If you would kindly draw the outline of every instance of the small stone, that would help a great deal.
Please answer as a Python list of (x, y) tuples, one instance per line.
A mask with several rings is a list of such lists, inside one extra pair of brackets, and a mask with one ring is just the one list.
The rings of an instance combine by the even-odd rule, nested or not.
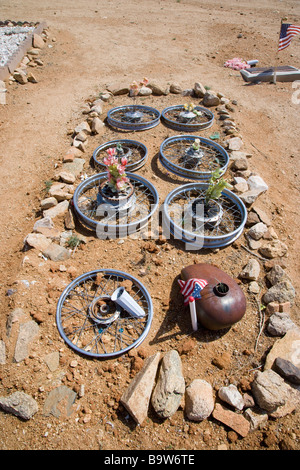
[(266, 277), (272, 286), (276, 284), (285, 280), (290, 281), (290, 279), (289, 277), (284, 270), (280, 265), (274, 265), (271, 270), (270, 270), (266, 276)]
[(14, 354), (14, 362), (20, 362), (27, 358), (29, 353), (29, 348), (31, 343), (35, 339), (39, 332), (39, 327), (36, 322), (32, 320), (27, 322), (20, 325), (18, 338), (16, 344)]
[(45, 199), (41, 201), (41, 208), (42, 210), (46, 210), (57, 205), (58, 202), (56, 198), (54, 197), (48, 197), (50, 198), (45, 198)]
[(6, 346), (4, 341), (2, 340), (0, 340), (0, 364), (5, 364), (6, 362)]
[(297, 385), (300, 385), (300, 369), (293, 364), (289, 361), (279, 357), (278, 356), (275, 360), (273, 368), (274, 368), (277, 373), (278, 373), (284, 378), (290, 382)]
[(91, 126), (91, 130), (93, 134), (101, 134), (104, 130), (105, 125), (104, 124), (102, 120), (97, 117), (94, 117)]
[(254, 294), (258, 294), (260, 292), (260, 288), (259, 284), (255, 281), (253, 281), (249, 283), (249, 292), (253, 293)]
[(177, 94), (181, 94), (182, 92), (183, 91), (181, 86), (177, 83), (171, 83), (170, 88), (170, 93)]
[(144, 86), (142, 86), (139, 91), (138, 96), (150, 96), (152, 94), (152, 90), (148, 87)]
[(55, 352), (48, 354), (44, 357), (44, 360), (48, 367), (51, 372), (53, 372), (58, 369), (59, 365), (59, 353), (60, 352), (56, 351)]
[(44, 251), (49, 245), (51, 242), (43, 234), (37, 233), (30, 233), (25, 239), (25, 243), (26, 243), (30, 246), (40, 251)]
[(231, 357), (230, 353), (226, 352), (216, 356), (212, 359), (212, 363), (220, 369), (227, 369), (230, 367), (231, 361)]
[(195, 421), (201, 421), (209, 417), (214, 409), (214, 399), (212, 386), (204, 380), (200, 379), (196, 379), (186, 388), (185, 408), (188, 419)]
[(242, 148), (243, 144), (243, 142), (241, 138), (239, 137), (233, 137), (229, 139), (228, 144), (228, 149), (232, 151), (238, 151)]
[(163, 85), (157, 81), (153, 80), (147, 84), (147, 87), (151, 89), (154, 96), (155, 95), (159, 96), (164, 95), (168, 95), (170, 91), (170, 86), (168, 85)]
[(211, 92), (207, 92), (207, 90), (203, 97), (203, 105), (206, 107), (214, 107), (219, 105), (220, 104), (220, 100), (219, 97)]
[(250, 259), (247, 264), (243, 269), (243, 270), (240, 275), (241, 278), (244, 279), (255, 281), (259, 278), (260, 272), (260, 263), (255, 259)]
[(49, 209), (43, 211), (44, 218), (50, 218), (51, 220), (59, 216), (64, 215), (67, 211), (69, 207), (69, 202), (68, 200), (64, 200), (64, 201), (58, 203), (56, 206)]
[(287, 332), (287, 331), (296, 327), (295, 323), (292, 321), (288, 313), (282, 312), (275, 312), (269, 319), (269, 321), (267, 327), (267, 331), (273, 336), (284, 336)]
[(207, 91), (206, 90), (202, 83), (198, 82), (197, 81), (194, 85), (194, 92), (195, 96), (199, 98), (203, 98)]
[(22, 84), (26, 84), (28, 82), (26, 74), (22, 71), (20, 70), (16, 70), (13, 75), (14, 78), (18, 83)]
[[(245, 158), (240, 158), (235, 160), (231, 168), (234, 170), (238, 170), (243, 171), (248, 169), (248, 160)], [(248, 187), (248, 182), (247, 184), (247, 189)]]
[(267, 424), (268, 420), (268, 413), (265, 411), (258, 408), (251, 409), (247, 408), (249, 409), (246, 409), (244, 414), (245, 418), (249, 421), (250, 425), (250, 431), (253, 431), (257, 429), (261, 429)]
[(70, 251), (62, 246), (59, 245), (53, 242), (43, 251), (43, 255), (53, 261), (63, 261), (69, 259), (71, 255)]
[(42, 49), (45, 45), (45, 43), (43, 39), (40, 35), (36, 34), (33, 34), (32, 42), (32, 46), (36, 48)]
[(253, 175), (249, 177), (248, 182), (248, 184), (251, 192), (253, 190), (260, 194), (268, 190), (268, 186), (265, 182), (260, 176), (256, 175)]
[(260, 240), (268, 230), (267, 226), (264, 223), (260, 222), (251, 227), (248, 232), (248, 236), (255, 240)]
[(91, 132), (90, 126), (89, 125), (87, 121), (83, 121), (75, 127), (74, 132), (77, 134), (84, 132), (86, 134), (90, 134)]
[(128, 84), (117, 83), (113, 83), (106, 86), (107, 90), (115, 96), (117, 96), (127, 94), (129, 93), (129, 88)]
[(74, 183), (76, 179), (75, 175), (69, 172), (65, 171), (61, 171), (59, 174), (60, 179), (64, 182), (68, 184), (72, 184)]
[(241, 411), (244, 407), (244, 401), (242, 396), (235, 385), (233, 384), (228, 385), (230, 386), (224, 386), (219, 389), (218, 394), (219, 398), (224, 401), (228, 404)]
[(255, 400), (259, 407), (265, 410), (269, 413), (273, 413), (278, 407), (285, 405), (288, 395), (288, 385), (286, 385), (284, 381), (277, 373), (270, 369), (261, 372), (257, 372), (256, 376), (252, 383), (252, 391)]
[(296, 293), (294, 288), (290, 281), (283, 281), (278, 283), (273, 286), (264, 294), (263, 299), (263, 303), (267, 304), (271, 302), (279, 302), (279, 303), (283, 302), (288, 301), (292, 303), (294, 299)]
[(51, 414), (55, 417), (58, 418), (66, 416), (70, 417), (74, 410), (73, 406), (76, 398), (76, 393), (72, 390), (64, 385), (63, 385), (51, 390), (44, 403), (43, 414), (46, 416), (50, 416)]
[(268, 258), (273, 258), (282, 257), (287, 253), (288, 249), (287, 245), (279, 240), (275, 239), (263, 245), (259, 250), (260, 253), (264, 256)]

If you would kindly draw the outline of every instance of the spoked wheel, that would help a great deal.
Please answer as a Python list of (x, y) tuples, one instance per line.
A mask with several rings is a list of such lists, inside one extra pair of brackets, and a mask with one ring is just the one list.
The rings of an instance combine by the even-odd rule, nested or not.
[(75, 214), (84, 225), (95, 231), (99, 239), (125, 237), (139, 231), (147, 225), (158, 206), (159, 197), (155, 187), (145, 179), (138, 175), (130, 173), (126, 173), (133, 188), (133, 193), (129, 198), (118, 205), (112, 204), (102, 199), (99, 193), (99, 188), (102, 183), (106, 181), (107, 173), (100, 173), (89, 178), (83, 181), (76, 189), (73, 196), (73, 202)]
[(158, 125), (160, 121), (160, 112), (153, 108), (145, 106), (135, 105), (129, 106), (123, 106), (114, 108), (109, 111), (107, 115), (107, 121), (110, 126), (114, 128), (131, 131), (137, 131), (152, 128)]
[(216, 216), (207, 219), (203, 218), (204, 213), (203, 204), (205, 197), (205, 192), (208, 187), (208, 183), (189, 183), (173, 190), (167, 197), (163, 205), (163, 218), (165, 227), (168, 227), (174, 238), (185, 242), (190, 249), (211, 248), (223, 247), (229, 245), (241, 235), (247, 218), (247, 211), (242, 201), (233, 193), (227, 189), (223, 190), (221, 196), (217, 201)]
[(113, 148), (117, 150), (117, 145), (121, 143), (122, 149), (122, 153), (120, 156), (126, 157), (127, 161), (126, 169), (129, 171), (135, 171), (141, 168), (145, 164), (147, 160), (148, 152), (147, 147), (143, 144), (139, 142), (132, 140), (125, 139), (116, 140), (107, 142), (101, 145), (94, 150), (93, 155), (93, 159), (96, 165), (100, 170), (104, 170), (106, 166), (103, 162), (103, 158), (107, 156), (107, 151), (109, 148)]
[(179, 105), (166, 108), (161, 112), (163, 120), (167, 126), (173, 129), (181, 131), (186, 131), (190, 132), (197, 131), (202, 129), (206, 129), (212, 126), (214, 120), (214, 116), (212, 112), (205, 108), (199, 106), (195, 106), (193, 111), (186, 111), (183, 105)]
[[(97, 358), (109, 358), (120, 355), (139, 345), (145, 338), (149, 331), (153, 315), (153, 310), (151, 298), (148, 292), (140, 282), (129, 274), (114, 270), (95, 270), (82, 275), (70, 283), (61, 295), (57, 305), (56, 319), (59, 332), (61, 336), (70, 347), (79, 353)], [(125, 288), (126, 292), (130, 295), (143, 311), (144, 315), (139, 317), (135, 317), (112, 300), (112, 294), (120, 287)]]
[[(229, 164), (229, 156), (225, 149), (220, 145), (208, 139), (199, 136), (181, 135), (168, 138), (161, 144), (159, 157), (163, 166), (170, 171), (179, 176), (192, 179), (207, 181), (215, 170), (220, 170), (220, 175), (224, 174)], [(192, 148), (196, 138), (199, 140), (198, 150)]]

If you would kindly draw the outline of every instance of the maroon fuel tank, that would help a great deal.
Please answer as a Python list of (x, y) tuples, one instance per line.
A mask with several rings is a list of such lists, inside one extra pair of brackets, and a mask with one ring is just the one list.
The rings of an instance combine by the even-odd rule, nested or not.
[(211, 264), (199, 263), (183, 268), (181, 272), (181, 278), (185, 281), (192, 278), (204, 279), (208, 283), (201, 292), (201, 299), (196, 299), (196, 309), (198, 321), (206, 328), (212, 330), (217, 330), (229, 327), (241, 320), (245, 313), (246, 309), (246, 299), (242, 290), (236, 282), (228, 275), (217, 267)]

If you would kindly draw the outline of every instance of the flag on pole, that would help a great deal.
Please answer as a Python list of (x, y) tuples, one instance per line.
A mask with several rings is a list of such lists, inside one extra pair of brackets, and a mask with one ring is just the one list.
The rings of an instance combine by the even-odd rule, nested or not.
[(185, 305), (189, 303), (189, 298), (191, 295), (194, 299), (201, 298), (201, 294), (200, 293), (203, 288), (208, 284), (207, 281), (202, 279), (193, 278), (191, 279), (186, 280), (188, 281), (178, 280), (178, 282), (181, 288), (181, 293), (184, 297), (184, 303)]
[(286, 48), (290, 45), (291, 42), (293, 37), (299, 34), (300, 34), (300, 26), (297, 26), (292, 24), (282, 23), (281, 26), (279, 41), (278, 51), (280, 51)]

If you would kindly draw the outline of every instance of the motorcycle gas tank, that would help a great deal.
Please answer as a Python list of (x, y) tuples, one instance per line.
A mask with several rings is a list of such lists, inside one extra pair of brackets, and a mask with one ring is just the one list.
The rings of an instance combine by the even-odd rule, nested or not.
[(183, 268), (181, 272), (181, 276), (184, 281), (192, 278), (205, 279), (208, 283), (201, 292), (201, 298), (195, 300), (197, 317), (198, 321), (206, 328), (212, 330), (217, 330), (229, 327), (241, 320), (246, 311), (246, 298), (240, 286), (231, 277), (214, 265), (203, 263), (199, 263)]

